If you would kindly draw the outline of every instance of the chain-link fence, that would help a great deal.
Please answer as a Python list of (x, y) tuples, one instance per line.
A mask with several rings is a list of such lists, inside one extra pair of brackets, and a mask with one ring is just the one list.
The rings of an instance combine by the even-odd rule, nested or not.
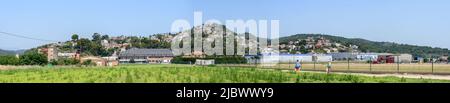
[[(349, 61), (332, 61), (331, 64), (331, 72), (338, 72), (361, 73), (401, 73), (424, 74), (450, 74), (450, 64), (446, 63), (391, 63), (379, 64), (363, 62)], [(257, 63), (239, 64), (217, 64), (217, 66), (223, 66), (244, 67), (256, 68), (267, 69), (275, 69), (290, 70), (294, 70), (295, 66), (295, 61), (290, 63), (283, 63), (271, 65), (265, 65)], [(326, 71), (329, 62), (305, 62), (301, 63), (303, 71)]]

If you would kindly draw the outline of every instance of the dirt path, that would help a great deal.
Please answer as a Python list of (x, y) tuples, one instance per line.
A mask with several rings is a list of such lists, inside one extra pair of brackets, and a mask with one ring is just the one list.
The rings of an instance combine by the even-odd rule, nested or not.
[[(357, 75), (373, 77), (373, 76), (378, 77), (389, 77), (410, 78), (421, 79), (419, 78), (427, 79), (431, 79), (446, 80), (450, 80), (450, 75), (442, 75), (424, 74), (417, 74), (397, 73), (385, 73), (381, 74), (363, 73), (352, 73), (338, 72), (334, 72), (332, 73), (339, 74), (344, 74)], [(301, 71), (304, 72), (320, 73), (324, 73), (326, 72), (316, 71)], [(289, 70), (285, 69), (281, 71), (283, 71), (287, 72), (293, 70)], [(277, 69), (273, 69), (271, 70), (275, 70)]]
[[(378, 77), (389, 77), (410, 78), (421, 79), (419, 78), (428, 79), (433, 79), (446, 80), (450, 80), (450, 75), (433, 75), (429, 74), (431, 75), (423, 74), (406, 74), (408, 73), (400, 74), (377, 74), (361, 73), (347, 73), (337, 72), (333, 72), (336, 74), (344, 74), (357, 75), (373, 77), (373, 76)], [(305, 71), (308, 72), (320, 73), (324, 73), (326, 72), (309, 71)]]
[(386, 77), (390, 76), (404, 78), (412, 78), (421, 79), (419, 78), (428, 79), (433, 79), (446, 80), (450, 80), (450, 75), (431, 75), (415, 74), (405, 74), (407, 73), (403, 74), (373, 74), (357, 73), (337, 73), (340, 74), (347, 74), (356, 75), (369, 76), (382, 77)]
[(14, 68), (15, 67), (9, 66), (0, 65), (0, 70), (9, 70)]

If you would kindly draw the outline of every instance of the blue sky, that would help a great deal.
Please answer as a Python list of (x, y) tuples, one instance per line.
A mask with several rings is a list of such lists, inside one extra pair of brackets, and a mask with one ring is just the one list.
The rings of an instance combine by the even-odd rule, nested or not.
[[(193, 20), (193, 11), (202, 11), (204, 20), (211, 19), (217, 19), (223, 21), (228, 20), (241, 19), (245, 20), (252, 19), (258, 20), (262, 19), (273, 20), (280, 20), (280, 32), (282, 36), (292, 35), (299, 33), (320, 33), (346, 37), (361, 38), (377, 41), (385, 41), (437, 47), (450, 48), (450, 5), (450, 0), (256, 0), (181, 0), (70, 0), (2, 0), (2, 6), (0, 6), (0, 31), (18, 34), (30, 37), (62, 41), (68, 40), (71, 34), (75, 33), (85, 37), (89, 37), (96, 32), (103, 34), (116, 35), (140, 35), (144, 36), (156, 33), (164, 33), (170, 31), (170, 27), (173, 21), (179, 19)], [(14, 50), (31, 48), (49, 42), (24, 39), (0, 34), (0, 48)]]

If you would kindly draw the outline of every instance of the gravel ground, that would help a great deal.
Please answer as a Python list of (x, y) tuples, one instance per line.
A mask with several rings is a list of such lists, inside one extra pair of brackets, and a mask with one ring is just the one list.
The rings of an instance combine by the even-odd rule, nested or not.
[[(431, 79), (446, 80), (450, 80), (450, 75), (433, 75), (429, 74), (431, 75), (425, 74), (406, 74), (408, 73), (400, 74), (376, 74), (360, 73), (347, 73), (337, 72), (333, 72), (336, 74), (344, 74), (357, 75), (366, 76), (373, 77), (371, 76), (380, 77), (396, 77), (403, 78), (401, 77), (406, 78), (412, 78), (421, 79), (419, 78), (427, 79)], [(309, 71), (303, 71), (306, 72), (322, 73), (326, 73), (325, 72)]]

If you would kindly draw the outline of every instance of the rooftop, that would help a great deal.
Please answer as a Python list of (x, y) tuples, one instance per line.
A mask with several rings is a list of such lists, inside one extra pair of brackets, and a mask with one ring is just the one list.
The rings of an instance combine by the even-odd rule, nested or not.
[(142, 49), (132, 48), (134, 49), (130, 49), (120, 53), (119, 56), (173, 56), (172, 51), (168, 49)]

